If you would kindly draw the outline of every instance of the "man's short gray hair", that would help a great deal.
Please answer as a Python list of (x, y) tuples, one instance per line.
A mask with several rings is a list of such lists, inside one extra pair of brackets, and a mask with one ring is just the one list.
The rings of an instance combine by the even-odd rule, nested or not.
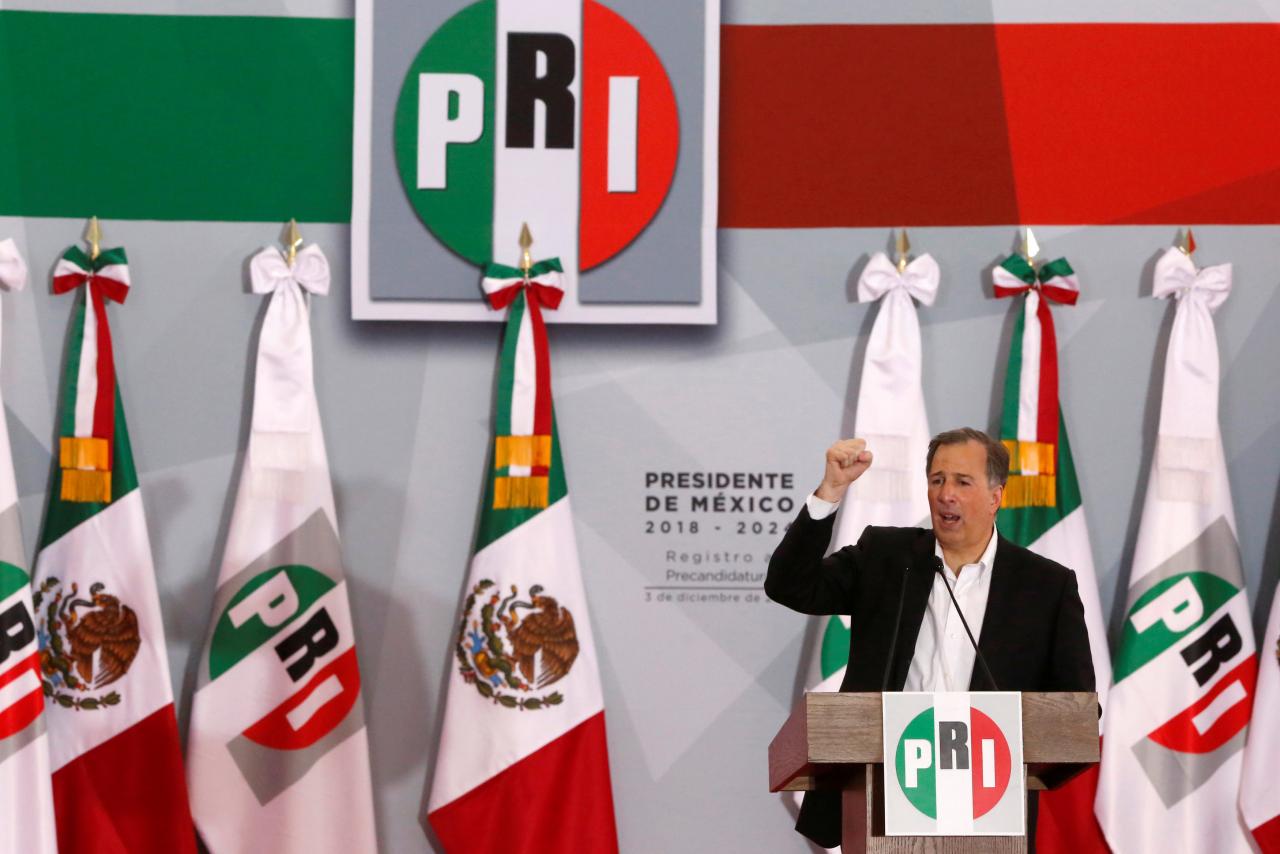
[(993, 439), (983, 431), (967, 427), (942, 432), (932, 438), (928, 447), (926, 462), (926, 475), (930, 471), (935, 454), (938, 448), (945, 445), (964, 444), (971, 441), (979, 443), (986, 449), (986, 473), (989, 486), (1003, 486), (1007, 483), (1010, 461), (1010, 454), (1004, 444)]

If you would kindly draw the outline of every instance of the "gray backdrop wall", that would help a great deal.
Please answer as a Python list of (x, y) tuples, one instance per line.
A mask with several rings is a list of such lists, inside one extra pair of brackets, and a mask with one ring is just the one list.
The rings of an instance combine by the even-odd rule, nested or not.
[[(720, 236), (720, 324), (713, 328), (553, 328), (554, 387), (584, 572), (600, 652), (619, 831), (624, 851), (804, 851), (784, 802), (766, 792), (765, 747), (796, 696), (811, 624), (746, 589), (699, 601), (664, 601), (660, 588), (694, 583), (671, 573), (728, 569), (743, 575), (710, 577), (703, 586), (755, 588), (785, 514), (776, 499), (799, 501), (818, 482), (823, 448), (851, 428), (862, 352), (875, 310), (855, 303), (853, 282), (871, 252), (890, 247), (887, 229), (723, 230)], [(432, 769), (457, 607), (477, 514), (499, 326), (354, 323), (349, 319), (346, 225), (305, 224), (305, 237), (322, 245), (334, 265), (334, 293), (313, 303), (317, 384), (337, 498), (365, 687), (381, 843), (389, 853), (435, 850), (418, 825), (424, 783)], [(107, 243), (129, 249), (135, 286), (125, 307), (112, 307), (116, 356), (153, 539), (174, 684), (183, 727), (230, 506), (228, 490), (245, 435), (252, 343), (264, 303), (246, 292), (246, 260), (280, 235), (279, 223), (106, 221)], [(1173, 226), (1057, 227), (1036, 229), (1047, 256), (1066, 255), (1081, 276), (1082, 298), (1075, 308), (1057, 308), (1064, 409), (1080, 474), (1105, 611), (1117, 626), (1158, 411), (1159, 385), (1172, 308), (1149, 297), (1153, 259), (1176, 237)], [(1217, 316), (1223, 375), (1221, 417), (1250, 596), (1269, 604), (1280, 562), (1280, 396), (1275, 375), (1280, 349), (1280, 226), (1197, 227), (1200, 263), (1235, 262), (1235, 290)], [(989, 269), (1016, 245), (1015, 223), (985, 227), (912, 229), (914, 246), (938, 258), (944, 275), (936, 306), (923, 310), (925, 390), (932, 427), (994, 426), (1013, 305), (990, 298)], [(29, 554), (34, 547), (51, 461), (52, 415), (71, 300), (50, 295), (46, 278), (58, 253), (82, 234), (84, 220), (0, 217), (0, 237), (13, 236), (32, 264), (33, 287), (4, 299), (3, 381)], [(694, 514), (691, 497), (715, 492), (647, 487), (646, 476), (683, 470), (790, 474), (792, 488), (726, 490), (726, 498), (774, 498), (769, 510)], [(748, 0), (725, 5), (725, 21), (787, 21), (784, 5)], [(273, 14), (350, 16), (341, 0), (308, 0), (273, 8)], [(1266, 21), (1274, 4), (1228, 4), (1222, 15)], [(80, 1), (82, 10), (138, 11), (126, 0)], [(675, 512), (646, 512), (647, 498), (677, 495)], [(208, 0), (199, 13), (244, 12), (244, 3)]]

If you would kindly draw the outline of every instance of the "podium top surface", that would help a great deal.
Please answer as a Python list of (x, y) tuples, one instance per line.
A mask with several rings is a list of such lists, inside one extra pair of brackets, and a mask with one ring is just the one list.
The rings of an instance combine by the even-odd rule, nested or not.
[[(770, 790), (782, 789), (797, 776), (811, 776), (839, 766), (883, 762), (882, 717), (882, 695), (878, 692), (856, 693), (830, 693), (810, 692), (800, 700), (769, 746)], [(1076, 764), (1098, 762), (1100, 755), (1097, 694), (1092, 692), (1023, 692), (1022, 699), (1024, 761), (1030, 764)]]

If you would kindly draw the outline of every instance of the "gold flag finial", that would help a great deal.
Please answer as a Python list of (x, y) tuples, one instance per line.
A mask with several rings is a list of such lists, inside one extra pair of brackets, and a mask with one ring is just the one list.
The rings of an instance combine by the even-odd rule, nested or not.
[(524, 274), (526, 281), (529, 277), (529, 274), (533, 264), (532, 256), (530, 250), (533, 240), (527, 222), (522, 224), (522, 228), (519, 238), (519, 242), (522, 251), (521, 253), (520, 268)]
[(908, 263), (908, 255), (911, 245), (905, 227), (899, 231), (896, 243), (896, 265), (900, 274), (904, 271)]
[(1033, 232), (1030, 227), (1025, 227), (1022, 242), (1022, 254), (1028, 262), (1034, 264), (1034, 259), (1039, 254), (1040, 249)]
[(98, 218), (94, 215), (90, 220), (86, 234), (86, 239), (89, 245), (89, 249), (90, 259), (96, 261), (99, 256), (101, 251), (102, 233)]
[(292, 267), (295, 263), (298, 250), (303, 245), (303, 240), (298, 227), (296, 219), (291, 219), (289, 223), (288, 238), (286, 249), (286, 257), (288, 265)]
[(1188, 226), (1183, 230), (1179, 248), (1187, 257), (1191, 257), (1197, 248), (1191, 227)]

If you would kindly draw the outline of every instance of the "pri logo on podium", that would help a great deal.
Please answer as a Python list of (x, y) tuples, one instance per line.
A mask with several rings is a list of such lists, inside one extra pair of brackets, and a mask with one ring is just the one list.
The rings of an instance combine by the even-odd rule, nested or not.
[(1025, 819), (1020, 696), (1016, 693), (888, 693), (884, 694), (885, 812), (885, 835), (1024, 835)]

